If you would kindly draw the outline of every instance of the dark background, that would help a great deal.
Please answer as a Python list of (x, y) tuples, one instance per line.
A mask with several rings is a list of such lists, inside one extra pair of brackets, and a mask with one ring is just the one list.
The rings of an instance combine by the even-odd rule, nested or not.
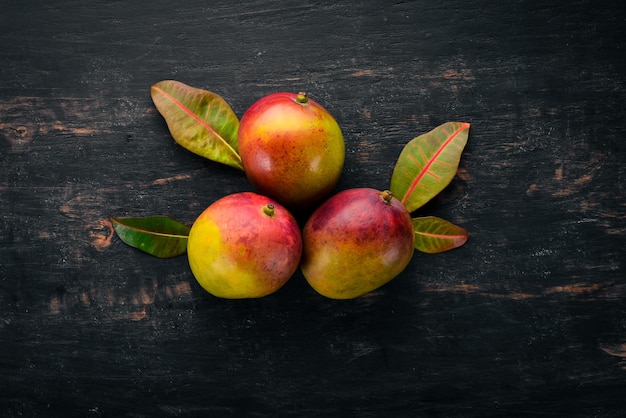
[[(626, 413), (626, 247), (626, 85), (625, 14), (621, 6), (595, 1), (337, 1), (332, 4), (313, 1), (41, 1), (0, 1), (0, 416), (9, 417), (340, 416), (344, 417), (443, 416), (578, 416), (617, 417)], [(314, 293), (299, 273), (278, 292), (264, 299), (231, 301), (211, 297), (193, 280), (185, 256), (162, 261), (126, 246), (113, 233), (108, 216), (169, 215), (189, 225), (206, 206), (224, 195), (252, 189), (241, 172), (200, 158), (176, 145), (150, 99), (150, 85), (167, 78), (220, 93), (240, 116), (257, 99), (274, 91), (306, 91), (333, 114), (345, 132), (347, 161), (337, 190), (362, 186), (386, 189), (397, 157), (406, 142), (446, 121), (471, 122), (470, 136), (456, 180), (437, 198), (415, 215), (437, 215), (466, 228), (472, 237), (464, 247), (438, 255), (418, 254), (398, 278), (368, 296), (349, 301), (332, 301)]]

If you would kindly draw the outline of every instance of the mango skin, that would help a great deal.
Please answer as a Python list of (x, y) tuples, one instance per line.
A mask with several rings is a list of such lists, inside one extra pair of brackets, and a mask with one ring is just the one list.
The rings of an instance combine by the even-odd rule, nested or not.
[[(368, 188), (357, 188), (342, 191), (327, 200), (313, 213), (306, 223), (302, 231), (304, 249), (301, 265), (301, 270), (309, 284), (321, 295), (334, 299), (351, 299), (361, 296), (378, 288), (391, 280), (404, 270), (410, 261), (414, 251), (414, 232), (411, 217), (404, 205), (389, 193)], [(383, 197), (385, 193), (391, 198), (388, 203)]]
[[(284, 285), (298, 268), (302, 252), (302, 243), (300, 229), (295, 219), (289, 211), (270, 198), (251, 192), (243, 192), (226, 196), (216, 201), (203, 211), (195, 221), (189, 233), (187, 251), (189, 264), (196, 280), (206, 291), (217, 297), (230, 299), (257, 298), (271, 294)], [(273, 205), (273, 215), (266, 214), (268, 204)]]
[(305, 96), (306, 103), (302, 103), (302, 93), (279, 92), (268, 95), (255, 102), (242, 116), (238, 132), (238, 144), (244, 170), (249, 181), (260, 193), (274, 198), (289, 208), (298, 209), (307, 209), (330, 194), (338, 181), (344, 165), (345, 155), (345, 145), (341, 129), (330, 113), (315, 101)]

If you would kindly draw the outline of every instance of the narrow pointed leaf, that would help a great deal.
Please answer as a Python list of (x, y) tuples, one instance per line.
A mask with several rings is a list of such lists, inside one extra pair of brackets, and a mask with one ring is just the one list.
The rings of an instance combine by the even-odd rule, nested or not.
[(466, 230), (443, 219), (433, 216), (413, 218), (413, 223), (415, 234), (415, 249), (422, 252), (431, 254), (444, 252), (461, 246), (468, 240), (469, 236)]
[(188, 238), (190, 227), (168, 217), (160, 216), (153, 217), (133, 218), (120, 218), (110, 217), (115, 231), (122, 241), (131, 246), (139, 249), (147, 253), (160, 258), (169, 258), (181, 255), (186, 252)]
[(411, 140), (403, 149), (395, 165), (391, 180), (390, 189), (395, 197), (399, 199), (411, 213), (422, 206), (434, 197), (448, 185), (456, 174), (462, 152), (467, 142), (470, 124), (462, 122), (447, 122), (426, 133)]
[(170, 132), (175, 141), (188, 150), (205, 158), (243, 170), (241, 159), (238, 152), (238, 145), (237, 134), (239, 126), (239, 120), (229, 104), (220, 96), (212, 92), (191, 87), (178, 81), (165, 80), (155, 84), (151, 88), (151, 94), (154, 104), (167, 123)]

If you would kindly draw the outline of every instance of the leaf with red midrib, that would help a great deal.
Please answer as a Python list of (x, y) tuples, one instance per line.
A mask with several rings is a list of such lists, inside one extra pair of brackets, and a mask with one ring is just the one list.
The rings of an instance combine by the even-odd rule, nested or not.
[(469, 236), (466, 230), (443, 219), (433, 216), (413, 218), (413, 222), (415, 237), (415, 249), (422, 252), (432, 254), (447, 251), (462, 246), (468, 240)]
[(467, 142), (470, 124), (463, 122), (447, 122), (426, 133), (411, 140), (403, 149), (397, 161), (392, 174), (390, 189), (394, 196), (404, 204), (409, 212), (413, 212), (433, 198), (449, 184), (456, 174), (462, 152)]
[(169, 131), (176, 142), (188, 150), (205, 158), (243, 170), (243, 166), (238, 151), (238, 136), (239, 120), (227, 102), (220, 96), (212, 92), (191, 87), (180, 82), (171, 80), (165, 80), (155, 84), (151, 88), (151, 96), (156, 107), (166, 121)]

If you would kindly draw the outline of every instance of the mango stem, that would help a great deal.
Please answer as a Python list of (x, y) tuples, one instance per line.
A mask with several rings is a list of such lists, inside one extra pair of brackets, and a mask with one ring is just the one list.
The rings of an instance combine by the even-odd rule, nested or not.
[(391, 201), (393, 196), (391, 192), (392, 191), (386, 190), (382, 192), (381, 191), (380, 195), (383, 201), (388, 204), (391, 204)]
[(296, 97), (296, 100), (298, 103), (305, 104), (308, 102), (308, 96), (306, 92), (299, 92)]
[(271, 203), (267, 203), (263, 208), (263, 210), (264, 214), (272, 218), (275, 212), (275, 208), (273, 204)]

